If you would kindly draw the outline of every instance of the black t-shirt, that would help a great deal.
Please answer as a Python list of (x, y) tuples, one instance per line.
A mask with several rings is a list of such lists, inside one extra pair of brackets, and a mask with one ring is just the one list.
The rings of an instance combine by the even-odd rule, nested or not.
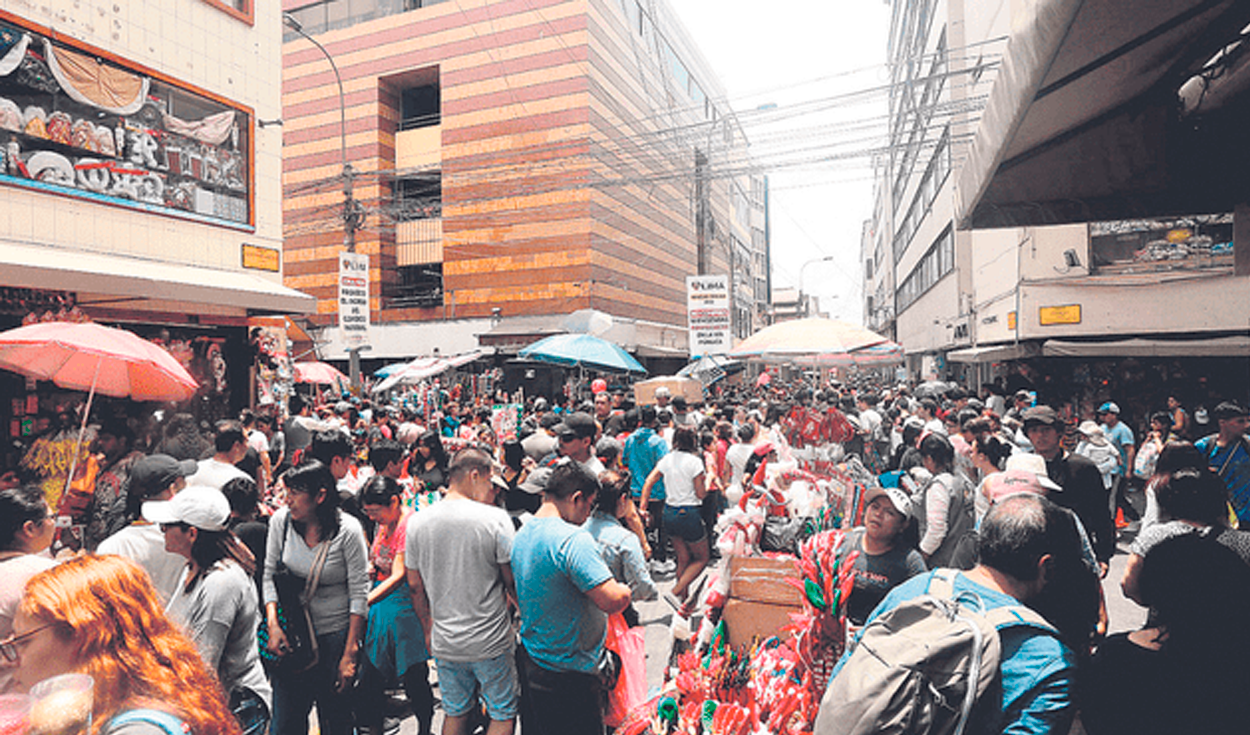
[(847, 602), (848, 619), (855, 625), (861, 625), (890, 590), (911, 577), (926, 571), (925, 563), (916, 549), (897, 547), (881, 555), (870, 555), (863, 551), (864, 528), (857, 528), (848, 533), (841, 552), (842, 558), (854, 551), (860, 552), (855, 563), (855, 581), (854, 588)]
[(1060, 456), (1046, 462), (1048, 477), (1063, 489), (1049, 493), (1048, 498), (1057, 504), (1074, 512), (1078, 517), (1089, 535), (1096, 558), (1101, 562), (1109, 562), (1115, 551), (1116, 534), (1109, 506), (1109, 495), (1097, 466), (1090, 459), (1061, 450)]
[(1169, 715), (1178, 708), (1161, 652), (1140, 647), (1128, 639), (1128, 634), (1122, 633), (1109, 637), (1100, 644), (1090, 663), (1087, 675), (1083, 677), (1084, 691), (1081, 699), (1081, 721), (1089, 735), (1150, 735), (1181, 732)]

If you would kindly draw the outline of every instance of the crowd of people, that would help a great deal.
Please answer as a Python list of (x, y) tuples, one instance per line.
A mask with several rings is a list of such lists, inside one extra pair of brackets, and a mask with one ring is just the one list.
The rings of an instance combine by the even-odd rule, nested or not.
[[(764, 387), (720, 389), (699, 408), (661, 388), (653, 404), (637, 405), (626, 389), (600, 390), (580, 401), (531, 398), (513, 405), (494, 396), (445, 401), (440, 412), (418, 413), (401, 402), (292, 399), (286, 411), (250, 410), (205, 432), (185, 414), (93, 416), (89, 489), (50, 495), (48, 476), (9, 474), (0, 483), (0, 690), (21, 692), (48, 677), (77, 670), (96, 677), (93, 735), (134, 728), (160, 731), (149, 711), (175, 716), (195, 735), (304, 735), (314, 705), (322, 735), (393, 732), (385, 693), (402, 687), (422, 735), (434, 728), (433, 663), (446, 733), (525, 733), (601, 732), (612, 659), (605, 649), (609, 615), (638, 624), (637, 602), (664, 596), (679, 617), (694, 615), (721, 548), (725, 510), (752, 505), (785, 513), (777, 467), (801, 467), (814, 458), (858, 462), (872, 477), (840, 552), (855, 561), (847, 621), (853, 634), (938, 585), (996, 607), (1028, 606), (1045, 624), (1003, 627), (1002, 697), (975, 710), (973, 731), (1064, 732), (1078, 709), (1088, 733), (1238, 732), (1245, 642), (1238, 623), (1250, 609), (1250, 512), (1250, 412), (1230, 400), (1211, 410), (1206, 431), (1174, 399), (1152, 416), (1140, 444), (1112, 400), (1087, 417), (1051, 407), (1031, 392), (949, 390), (917, 397), (907, 386), (783, 384), (779, 379)], [(1145, 629), (1110, 637), (1101, 585), (1119, 541), (1130, 546), (1123, 593), (1151, 611)], [(811, 440), (794, 416), (836, 416), (837, 441)], [(822, 715), (817, 732), (840, 730)]]

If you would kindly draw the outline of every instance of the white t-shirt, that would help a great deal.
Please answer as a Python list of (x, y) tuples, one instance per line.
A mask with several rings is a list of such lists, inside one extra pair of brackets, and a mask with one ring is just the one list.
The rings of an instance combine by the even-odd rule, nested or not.
[(142, 523), (129, 526), (102, 541), (96, 550), (98, 554), (111, 554), (125, 557), (137, 563), (146, 570), (163, 603), (167, 603), (171, 598), (187, 561), (183, 556), (166, 551), (164, 535), (158, 525)]
[(187, 478), (187, 487), (197, 486), (210, 487), (220, 490), (230, 481), (237, 478), (248, 478), (247, 474), (234, 465), (211, 458), (199, 460), (197, 472)]
[(726, 460), (729, 464), (732, 470), (730, 485), (740, 487), (742, 482), (746, 464), (753, 453), (755, 448), (753, 444), (739, 443), (730, 446), (726, 452)]
[(269, 441), (265, 434), (258, 430), (254, 430), (248, 435), (247, 442), (249, 447), (255, 450), (259, 453), (263, 452), (267, 453), (270, 449)]
[(702, 457), (683, 451), (673, 451), (666, 455), (655, 466), (663, 474), (666, 496), (666, 505), (677, 507), (702, 505), (694, 489), (694, 479), (706, 471)]

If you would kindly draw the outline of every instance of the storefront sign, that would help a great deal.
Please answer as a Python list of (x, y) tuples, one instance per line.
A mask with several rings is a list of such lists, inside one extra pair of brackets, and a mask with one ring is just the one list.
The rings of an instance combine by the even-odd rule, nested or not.
[(1075, 304), (1051, 307), (1040, 307), (1039, 312), (1039, 322), (1041, 326), (1045, 326), (1065, 324), (1081, 324), (1081, 305)]
[(339, 253), (339, 287), (338, 292), (339, 326), (348, 345), (357, 346), (363, 344), (367, 337), (370, 324), (369, 291), (369, 259), (367, 254), (351, 253)]
[(246, 268), (276, 272), (280, 272), (280, 252), (276, 249), (244, 243), (242, 247), (242, 266)]
[(690, 276), (686, 277), (688, 316), (689, 346), (691, 357), (696, 356), (725, 353), (732, 348), (732, 325), (729, 294), (729, 276), (723, 275)]
[(151, 77), (136, 64), (69, 39), (15, 26), (7, 28), (9, 40), (22, 39), (15, 54), (6, 46), (7, 75), (0, 99), (0, 181), (36, 190), (129, 207), (238, 226), (251, 224), (250, 117), (246, 109), (163, 79)]

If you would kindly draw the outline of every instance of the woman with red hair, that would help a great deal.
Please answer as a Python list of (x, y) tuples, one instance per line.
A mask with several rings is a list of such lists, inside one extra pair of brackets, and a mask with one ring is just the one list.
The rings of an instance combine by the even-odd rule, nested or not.
[(144, 569), (122, 557), (88, 555), (74, 558), (30, 578), (13, 623), (13, 635), (0, 643), (0, 662), (12, 668), (17, 690), (25, 691), (42, 680), (67, 673), (84, 673), (93, 677), (95, 690), (90, 735), (109, 735), (123, 727), (128, 735), (166, 735), (169, 718), (181, 720), (182, 730), (192, 735), (240, 735), (216, 677), (206, 666), (195, 647), (166, 614)]

